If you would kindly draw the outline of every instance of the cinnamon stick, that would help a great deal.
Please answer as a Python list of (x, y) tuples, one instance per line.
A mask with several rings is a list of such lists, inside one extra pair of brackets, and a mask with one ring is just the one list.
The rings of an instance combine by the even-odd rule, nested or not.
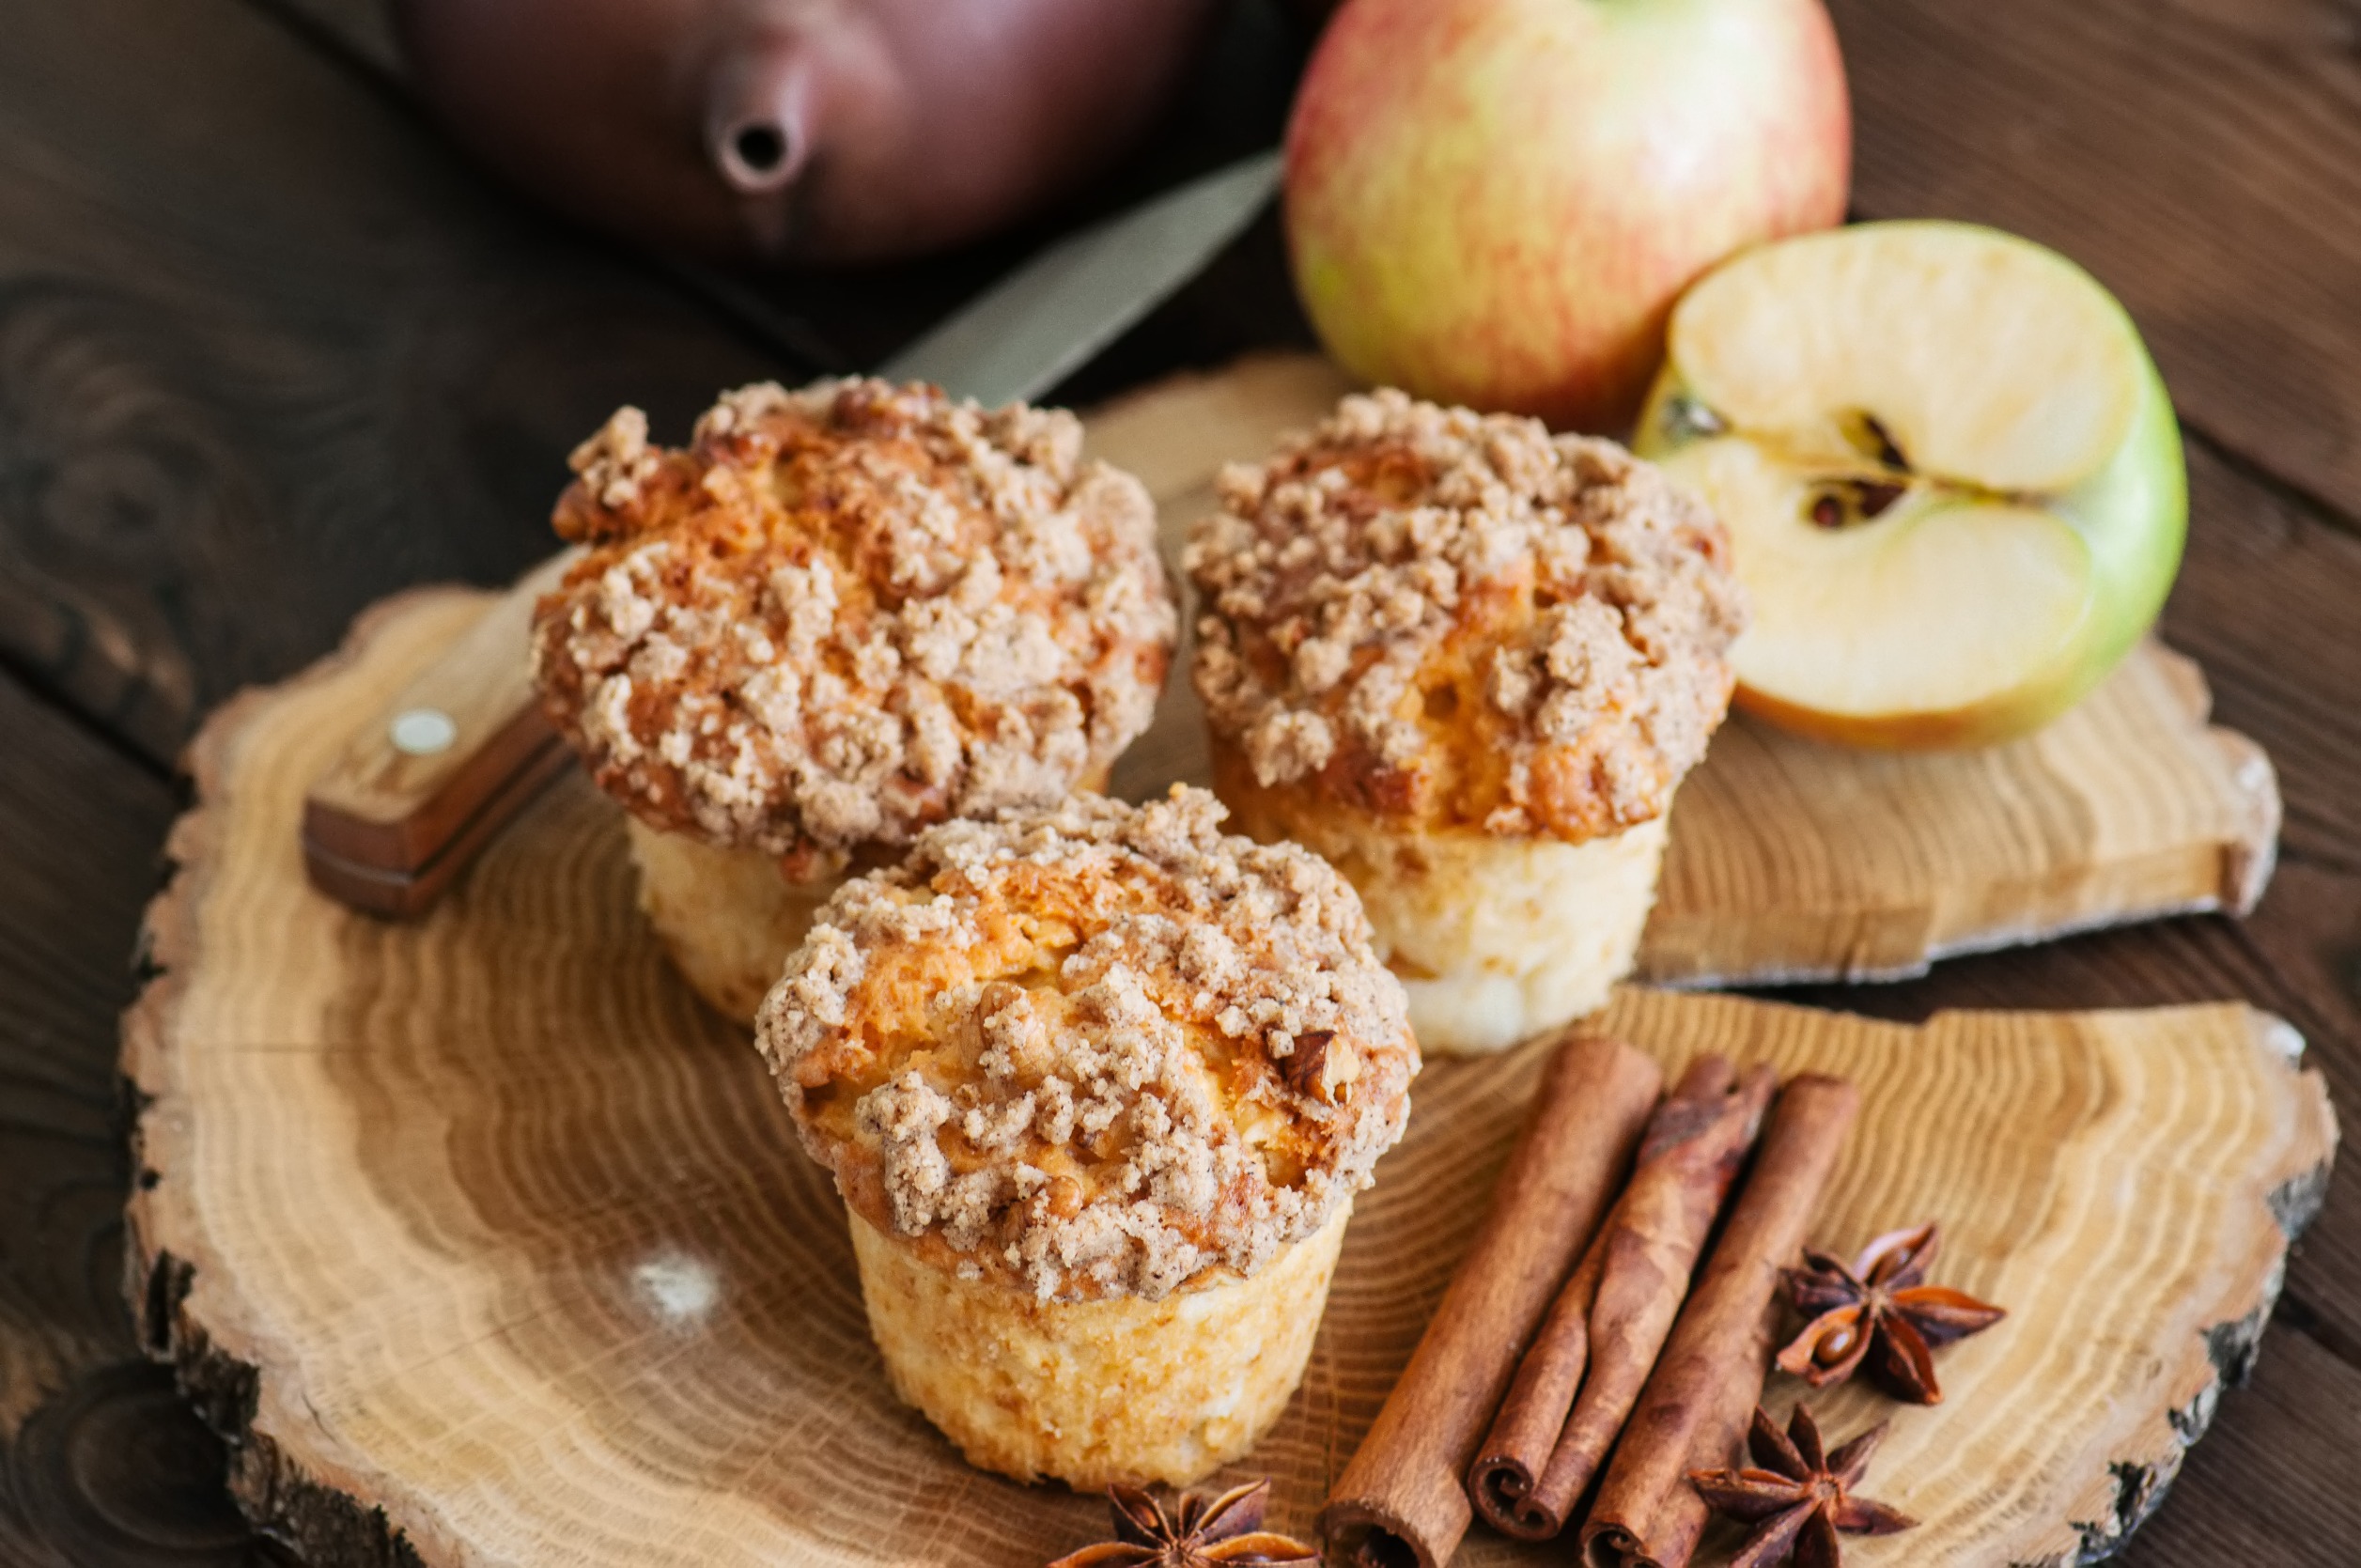
[(1532, 1332), (1576, 1257), (1596, 1228), (1628, 1166), (1661, 1085), (1661, 1071), (1650, 1058), (1615, 1042), (1577, 1039), (1561, 1047), (1547, 1068), (1528, 1125), (1496, 1189), (1491, 1208), (1404, 1373), (1331, 1495), (1320, 1520), (1334, 1560), (1367, 1568), (1442, 1568), (1473, 1517), (1461, 1477)]
[(1707, 1506), (1686, 1478), (1690, 1470), (1724, 1467), (1759, 1397), (1767, 1370), (1775, 1296), (1781, 1266), (1794, 1259), (1857, 1108), (1857, 1094), (1849, 1082), (1805, 1075), (1781, 1091), (1756, 1159), (1704, 1269), (1625, 1428), (1581, 1533), (1582, 1558), (1592, 1568), (1685, 1568), (1707, 1519)]
[(1528, 1351), (1487, 1436), (1479, 1447), (1466, 1484), (1476, 1512), (1499, 1530), (1529, 1541), (1555, 1537), (1588, 1489), (1642, 1390), (1679, 1312), (1716, 1217), (1755, 1140), (1778, 1080), (1775, 1069), (1760, 1064), (1741, 1077), (1725, 1057), (1696, 1060), (1650, 1121), (1632, 1178)]

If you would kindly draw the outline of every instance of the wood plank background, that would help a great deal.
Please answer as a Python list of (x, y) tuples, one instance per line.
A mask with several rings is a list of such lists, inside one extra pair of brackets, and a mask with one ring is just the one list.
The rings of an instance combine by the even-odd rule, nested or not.
[[(412, 581), (500, 581), (541, 549), (563, 452), (617, 401), (641, 401), (674, 436), (718, 385), (870, 362), (1073, 213), (966, 255), (867, 278), (727, 279), (640, 257), (545, 219), (472, 169), (404, 100), (372, 0), (4, 0), (0, 1), (0, 1566), (282, 1561), (242, 1530), (218, 1489), (219, 1449), (139, 1355), (117, 1294), (124, 1167), (112, 1017), (132, 988), (132, 933), (177, 799), (170, 762), (197, 714), (238, 685), (290, 672), (331, 645), (360, 605)], [(1834, 0), (1856, 95), (1859, 214), (1988, 220), (2066, 249), (2121, 294), (2149, 334), (2187, 424), (2194, 489), (2192, 549), (2164, 633), (2207, 667), (2220, 722), (2260, 739), (2278, 766), (2289, 814), (2279, 878), (2251, 921), (2191, 920), (1949, 964), (1912, 985), (1812, 990), (1804, 1000), (1909, 1019), (1951, 1005), (2073, 1006), (2243, 997), (2295, 1021), (2345, 1106), (2361, 1097), (2361, 13), (2336, 0)], [(2361, 1531), (2361, 1176), (2348, 1160), (2291, 1270), (2250, 1388), (2232, 1396), (2126, 1562), (2350, 1564)], [(1087, 401), (1169, 368), (1305, 338), (1268, 221), (1065, 391)], [(1174, 124), (1079, 212), (1269, 137), (1304, 43), (1288, 8), (1242, 2)]]

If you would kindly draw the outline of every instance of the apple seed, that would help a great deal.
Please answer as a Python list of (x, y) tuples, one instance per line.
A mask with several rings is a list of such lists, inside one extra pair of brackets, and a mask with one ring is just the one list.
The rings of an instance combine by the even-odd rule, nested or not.
[(1911, 472), (1910, 464), (1887, 429), (1874, 415), (1863, 412), (1860, 417), (1864, 432), (1872, 443), (1874, 456), (1887, 468), (1903, 473)]
[(1909, 489), (1907, 483), (1876, 479), (1846, 477), (1828, 481), (1813, 497), (1809, 507), (1810, 520), (1818, 527), (1830, 530), (1872, 520), (1889, 509)]

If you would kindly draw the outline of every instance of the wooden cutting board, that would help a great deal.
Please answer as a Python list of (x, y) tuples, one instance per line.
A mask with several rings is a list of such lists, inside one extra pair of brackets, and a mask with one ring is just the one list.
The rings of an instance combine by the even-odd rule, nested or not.
[[(2251, 910), (2271, 876), (2282, 808), (2268, 758), (2248, 737), (2207, 725), (2210, 694), (2194, 662), (2150, 642), (2076, 708), (2031, 738), (1967, 753), (1887, 755), (1796, 738), (1740, 714), (1726, 724), (1677, 798), (1659, 899), (1642, 945), (1639, 977), (1659, 984), (1695, 986), (1896, 978), (1922, 971), (1933, 959), (2175, 913)], [(1141, 474), (1157, 499), (1171, 560), (1188, 523), (1213, 508), (1213, 480), (1223, 461), (1264, 454), (1280, 432), (1315, 422), (1351, 385), (1325, 358), (1297, 355), (1252, 358), (1215, 374), (1169, 380), (1100, 411), (1089, 423), (1092, 452)], [(1134, 796), (1173, 778), (1210, 784), (1201, 709), (1184, 675), (1170, 684), (1157, 723), (1117, 768), (1115, 788)]]
[[(796, 1144), (755, 1051), (676, 982), (636, 914), (617, 810), (572, 773), (541, 798), (431, 915), (399, 925), (351, 913), (306, 886), (295, 833), (304, 791), (339, 748), (350, 714), (377, 710), (485, 610), (489, 596), (443, 589), (406, 596), (365, 616), (347, 651), (285, 687), (244, 694), (209, 722), (191, 752), (197, 802), (171, 837), (177, 876), (148, 914), (149, 986), (126, 1019), (124, 1066), (140, 1100), (130, 1288), (148, 1340), (231, 1442), (233, 1484), (247, 1509), (317, 1564), (1036, 1564), (1099, 1531), (1098, 1502), (977, 1473), (889, 1392), (867, 1336), (838, 1202)], [(2144, 1012), (1945, 1015), (1919, 1029), (1732, 999), (1627, 990), (1602, 1025), (1673, 1063), (1705, 1048), (1855, 1077), (1866, 1107), (1814, 1234), (1832, 1248), (1932, 1216), (1948, 1229), (1943, 1278), (2014, 1310), (2006, 1324), (1945, 1354), (1943, 1406), (1900, 1411), (1872, 1492), (1927, 1521), (1913, 1534), (1847, 1548), (1857, 1564), (2070, 1563), (2107, 1550), (2147, 1513), (2260, 1338), (2290, 1238), (2319, 1204), (2337, 1135), (2324, 1091), (2288, 1025), (2235, 1003)], [(1428, 1069), (1407, 1135), (1359, 1205), (1306, 1383), (1250, 1467), (1273, 1475), (1278, 1523), (1301, 1530), (1386, 1394), (1485, 1203), (1539, 1063), (1533, 1051)], [(1851, 1389), (1824, 1407), (1838, 1434), (1883, 1411)], [(1460, 1562), (1558, 1561), (1478, 1535)]]

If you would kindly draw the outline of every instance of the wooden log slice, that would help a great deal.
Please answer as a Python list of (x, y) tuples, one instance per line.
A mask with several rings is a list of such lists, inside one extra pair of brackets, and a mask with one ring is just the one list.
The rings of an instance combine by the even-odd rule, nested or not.
[[(425, 921), (395, 925), (349, 912), (305, 885), (295, 830), (303, 792), (339, 748), (353, 714), (374, 711), (489, 600), (446, 589), (412, 594), (365, 616), (344, 653), (284, 687), (243, 695), (210, 722), (192, 751), (198, 802), (171, 836), (179, 874), (148, 918), (151, 982), (126, 1019), (124, 1066), (141, 1099), (130, 1283), (148, 1341), (227, 1440), (241, 1504), (317, 1564), (1032, 1564), (1096, 1536), (1100, 1502), (978, 1473), (889, 1391), (867, 1334), (839, 1202), (795, 1140), (749, 1040), (697, 1005), (636, 915), (617, 810), (573, 773), (544, 797)], [(2005, 1325), (1944, 1354), (1945, 1405), (1899, 1412), (1872, 1492), (1927, 1521), (1915, 1534), (1848, 1549), (1860, 1564), (2070, 1563), (2112, 1547), (2150, 1507), (2254, 1351), (2291, 1234), (2316, 1207), (2337, 1135), (2323, 1089), (2289, 1026), (2238, 1004), (2091, 1014), (1951, 1014), (1918, 1029), (1734, 999), (1628, 990), (1601, 1024), (1672, 1063), (1707, 1048), (1855, 1077), (1866, 1107), (1815, 1235), (1836, 1249), (1932, 1216), (1949, 1237), (1940, 1277), (2013, 1309)], [(1277, 1523), (1304, 1529), (1406, 1358), (1488, 1197), (1540, 1061), (1535, 1049), (1427, 1070), (1408, 1133), (1360, 1203), (1308, 1376), (1281, 1426), (1242, 1468), (1273, 1475)], [(1826, 1425), (1844, 1434), (1883, 1410), (1851, 1389), (1826, 1401)], [(1479, 1535), (1462, 1562), (1556, 1560)]]

